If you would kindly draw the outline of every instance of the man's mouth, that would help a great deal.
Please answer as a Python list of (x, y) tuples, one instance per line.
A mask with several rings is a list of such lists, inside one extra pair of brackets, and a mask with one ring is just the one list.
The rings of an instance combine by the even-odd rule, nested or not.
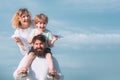
[(38, 49), (35, 50), (37, 51), (42, 51), (43, 49), (42, 48), (38, 48)]

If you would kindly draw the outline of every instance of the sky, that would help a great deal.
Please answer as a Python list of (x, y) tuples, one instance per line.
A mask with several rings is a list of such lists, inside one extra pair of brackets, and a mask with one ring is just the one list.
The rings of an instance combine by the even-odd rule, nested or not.
[(42, 13), (46, 14), (48, 16), (49, 20), (47, 28), (51, 30), (54, 34), (60, 35), (62, 36), (56, 43), (53, 49), (52, 48), (54, 56), (58, 59), (58, 60), (61, 67), (61, 71), (62, 71), (65, 77), (65, 80), (97, 80), (120, 80), (119, 74), (120, 70), (119, 68), (120, 66), (119, 60), (120, 53), (119, 49), (120, 45), (120, 25), (119, 20), (120, 22), (120, 1), (118, 0), (73, 0), (62, 0), (58, 1), (54, 0), (50, 1), (36, 0), (14, 0), (8, 1), (10, 0), (5, 0), (0, 3), (0, 9), (1, 13), (0, 18), (1, 18), (0, 23), (1, 28), (0, 29), (0, 45), (1, 43), (0, 49), (1, 53), (0, 60), (0, 80), (13, 80), (12, 78), (12, 74), (15, 69), (17, 66), (22, 56), (21, 55), (17, 46), (11, 38), (12, 34), (13, 34), (15, 29), (12, 28), (12, 24), (11, 20), (15, 12), (20, 8), (26, 8), (31, 12), (32, 16), (33, 19), (36, 14)]

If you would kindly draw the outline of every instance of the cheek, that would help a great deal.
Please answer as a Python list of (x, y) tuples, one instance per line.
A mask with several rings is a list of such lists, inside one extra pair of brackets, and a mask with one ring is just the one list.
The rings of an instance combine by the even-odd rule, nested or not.
[(38, 47), (35, 45), (33, 45), (33, 48), (36, 49)]
[(46, 28), (46, 25), (44, 25), (44, 28)]
[(45, 44), (40, 47), (44, 48), (47, 47), (45, 45)]
[(39, 27), (39, 24), (36, 24), (36, 27)]

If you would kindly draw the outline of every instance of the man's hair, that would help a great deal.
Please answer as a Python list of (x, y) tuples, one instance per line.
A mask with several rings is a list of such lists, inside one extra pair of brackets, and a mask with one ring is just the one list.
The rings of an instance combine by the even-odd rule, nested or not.
[(34, 44), (36, 40), (39, 40), (43, 42), (46, 42), (46, 40), (45, 36), (40, 34), (41, 35), (37, 35), (33, 37), (32, 42)]

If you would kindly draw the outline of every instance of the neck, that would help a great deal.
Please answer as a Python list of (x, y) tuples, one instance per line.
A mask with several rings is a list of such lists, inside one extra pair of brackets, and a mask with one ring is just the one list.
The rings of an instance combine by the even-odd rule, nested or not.
[(39, 34), (42, 34), (44, 32), (42, 30), (38, 30)]
[(21, 29), (26, 29), (31, 25), (23, 25), (22, 24)]

